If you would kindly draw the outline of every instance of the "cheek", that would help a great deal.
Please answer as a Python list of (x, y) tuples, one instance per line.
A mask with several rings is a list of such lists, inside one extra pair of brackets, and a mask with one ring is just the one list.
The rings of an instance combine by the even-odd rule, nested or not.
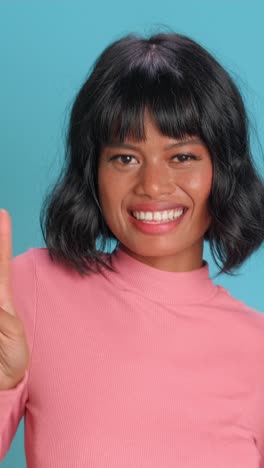
[(107, 177), (104, 176), (104, 174), (99, 172), (98, 181), (98, 195), (100, 204), (103, 211), (105, 211), (109, 206), (109, 202), (111, 205), (111, 192), (109, 189), (110, 185), (110, 181), (107, 182)]
[(208, 198), (211, 191), (212, 183), (212, 169), (208, 168), (206, 171), (202, 171), (199, 173), (192, 174), (188, 179), (188, 187), (189, 193), (195, 203), (203, 204)]
[(98, 177), (98, 193), (100, 204), (103, 210), (114, 213), (114, 212), (119, 210), (126, 193), (126, 187), (122, 184), (116, 178), (112, 177), (110, 173), (108, 173), (103, 171)]

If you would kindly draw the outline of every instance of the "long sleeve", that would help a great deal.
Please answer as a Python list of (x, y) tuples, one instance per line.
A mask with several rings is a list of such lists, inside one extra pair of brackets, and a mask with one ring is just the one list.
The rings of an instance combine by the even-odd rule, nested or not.
[[(12, 259), (11, 274), (11, 284), (13, 292), (13, 298), (17, 314), (23, 321), (28, 342), (32, 353), (35, 322), (36, 298), (35, 275), (35, 271), (33, 259), (32, 250), (31, 250)], [(2, 461), (9, 449), (18, 427), (20, 420), (24, 416), (26, 409), (26, 404), (28, 397), (28, 383), (30, 371), (30, 366), (22, 379), (15, 388), (8, 390), (0, 391), (0, 461)]]
[(206, 263), (202, 268), (186, 272), (169, 272), (156, 269), (137, 260), (121, 250), (112, 258), (115, 271), (104, 270), (104, 274), (95, 273), (82, 277), (60, 263), (51, 261), (46, 248), (31, 249), (14, 260), (13, 278), (17, 312), (23, 318), (32, 353), (28, 375), (16, 388), (0, 396), (0, 431), (1, 457), (7, 452), (19, 420), (24, 415), (26, 468), (80, 468), (91, 466), (97, 468), (164, 468), (209, 468), (264, 468), (262, 459), (264, 444), (264, 381), (262, 356), (264, 356), (264, 316), (235, 298), (222, 287), (212, 283)]
[(25, 405), (27, 398), (27, 393), (28, 371), (27, 371), (22, 381), (14, 388), (10, 390), (0, 392), (0, 459), (1, 462), (7, 453), (18, 427), (19, 422), (23, 416), (25, 409)]

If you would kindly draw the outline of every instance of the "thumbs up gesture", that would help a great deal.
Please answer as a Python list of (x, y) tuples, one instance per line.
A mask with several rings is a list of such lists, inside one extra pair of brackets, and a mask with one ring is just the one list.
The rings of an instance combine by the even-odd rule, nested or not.
[(23, 322), (17, 315), (14, 307), (11, 289), (11, 270), (12, 248), (12, 231), (10, 214), (6, 211), (1, 211), (0, 214), (0, 390), (7, 390), (15, 387), (24, 377), (30, 358), (30, 352), (25, 333)]

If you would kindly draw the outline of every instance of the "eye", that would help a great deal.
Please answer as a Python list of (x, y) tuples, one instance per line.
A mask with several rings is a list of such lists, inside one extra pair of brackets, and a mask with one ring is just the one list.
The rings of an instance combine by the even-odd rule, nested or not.
[[(112, 161), (117, 160), (124, 166), (129, 166), (132, 158), (136, 159), (135, 158), (134, 156), (126, 154), (119, 154), (113, 156), (108, 160)], [(191, 160), (196, 160), (201, 159), (191, 153), (180, 153), (172, 157), (172, 159), (177, 158), (180, 164), (181, 163), (187, 162)]]
[[(180, 153), (182, 154), (178, 154), (172, 157), (172, 159), (177, 158), (181, 161), (178, 162), (187, 162), (191, 159), (195, 160), (201, 159), (196, 156), (190, 153)], [(188, 159), (189, 157), (190, 159)]]
[(110, 158), (110, 161), (118, 160), (123, 162), (121, 163), (124, 165), (130, 165), (126, 163), (129, 163), (129, 158), (134, 158), (134, 156), (126, 154), (118, 154), (120, 155), (115, 155)]

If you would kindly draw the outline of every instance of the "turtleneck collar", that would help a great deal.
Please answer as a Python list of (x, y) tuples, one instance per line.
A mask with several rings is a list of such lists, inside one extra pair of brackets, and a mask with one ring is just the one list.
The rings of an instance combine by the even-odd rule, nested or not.
[(169, 304), (180, 304), (185, 305), (199, 303), (206, 301), (213, 297), (218, 291), (218, 286), (213, 283), (209, 275), (209, 270), (208, 263), (204, 260), (201, 268), (186, 272), (170, 272), (158, 269), (148, 265), (131, 256), (119, 246), (112, 256), (112, 264), (118, 273), (106, 272), (108, 278), (119, 286), (122, 290), (132, 290), (139, 295), (146, 297), (152, 300)]

